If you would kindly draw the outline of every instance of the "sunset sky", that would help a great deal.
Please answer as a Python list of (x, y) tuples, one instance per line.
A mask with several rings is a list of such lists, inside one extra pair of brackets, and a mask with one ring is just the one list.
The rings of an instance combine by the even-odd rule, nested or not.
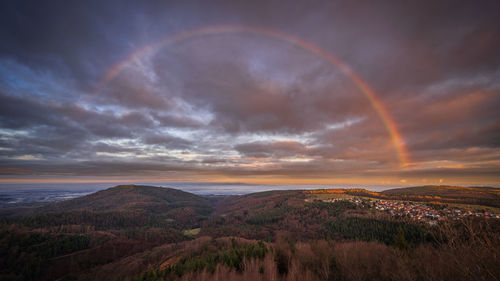
[(500, 185), (500, 1), (241, 1), (3, 1), (0, 5), (0, 182), (132, 182), (197, 181), (263, 183), (413, 185), (435, 184)]

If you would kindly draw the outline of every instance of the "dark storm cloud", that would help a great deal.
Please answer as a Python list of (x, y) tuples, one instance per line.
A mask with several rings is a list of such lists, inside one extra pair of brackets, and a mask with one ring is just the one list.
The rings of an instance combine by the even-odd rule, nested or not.
[(158, 121), (162, 127), (168, 127), (189, 128), (196, 128), (200, 127), (204, 124), (203, 123), (199, 121), (188, 117), (163, 114), (153, 113), (154, 119)]
[(0, 120), (3, 128), (16, 129), (29, 127), (42, 124), (49, 125), (62, 125), (60, 121), (49, 113), (54, 107), (54, 105), (48, 104), (49, 105), (44, 105), (38, 102), (32, 100), (8, 96), (0, 92)]
[(297, 156), (303, 154), (307, 151), (307, 147), (303, 144), (295, 141), (277, 141), (268, 143), (261, 142), (257, 142), (241, 144), (235, 146), (235, 150), (244, 155), (250, 157), (269, 157), (273, 156), (278, 157)]
[(469, 147), (485, 147), (496, 148), (500, 143), (500, 122), (492, 125), (482, 127), (470, 130), (464, 130), (457, 129), (456, 131), (448, 132), (442, 132), (438, 131), (429, 135), (410, 146), (412, 150), (446, 149), (465, 149)]
[[(206, 61), (202, 65), (196, 63), (197, 57), (183, 57), (182, 62), (168, 61), (169, 65), (173, 63), (180, 64), (175, 69), (175, 73), (162, 74), (162, 69), (168, 69), (161, 60), (156, 62), (156, 70), (160, 77), (176, 75), (177, 83), (182, 92), (182, 99), (200, 108), (210, 109), (215, 115), (210, 125), (230, 133), (261, 132), (284, 132), (299, 133), (316, 130), (325, 126), (330, 122), (340, 122), (369, 108), (368, 102), (354, 85), (344, 77), (339, 78), (331, 76), (334, 70), (331, 66), (316, 75), (330, 77), (329, 85), (314, 86), (304, 83), (305, 78), (300, 76), (287, 85), (261, 77), (255, 77), (247, 64), (235, 62), (230, 63), (218, 62), (219, 58)], [(312, 57), (319, 63), (319, 67), (323, 69), (325, 63), (320, 61), (318, 57)], [(306, 52), (302, 51), (294, 56), (311, 56)], [(336, 89), (333, 85), (341, 86)], [(179, 75), (187, 72), (188, 75)]]
[[(121, 176), (119, 175), (136, 176), (145, 173), (177, 171), (190, 171), (195, 170), (191, 167), (183, 167), (170, 164), (149, 162), (134, 161), (133, 163), (129, 162), (120, 162), (103, 160), (98, 162), (88, 161), (61, 163), (52, 163), (40, 161), (22, 161), (25, 162), (31, 162), (32, 170), (27, 170), (24, 172), (28, 175), (59, 175), (82, 176)], [(9, 169), (17, 169), (12, 167), (16, 167), (19, 165), (26, 165), (25, 163), (11, 162), (9, 165)], [(11, 170), (4, 169), (5, 173), (12, 173)], [(2, 162), (0, 170), (1, 172), (4, 165)], [(18, 170), (14, 170), (15, 172), (20, 173), (22, 172)]]
[(413, 137), (409, 145), (410, 150), (418, 153), (419, 150), (434, 149), (447, 149), (458, 148), (465, 149), (469, 147), (486, 147), (497, 148), (500, 143), (500, 137), (498, 134), (498, 128), (499, 124), (497, 110), (500, 105), (500, 99), (497, 98), (500, 93), (500, 90), (487, 90), (477, 89), (477, 90), (462, 92), (456, 92), (438, 100), (433, 100), (432, 103), (416, 101), (412, 103), (422, 105), (417, 118), (409, 119), (406, 124), (405, 132)]
[(96, 97), (92, 97), (99, 102), (103, 102), (111, 104), (116, 104), (125, 107), (134, 109), (135, 108), (163, 109), (163, 110), (171, 108), (175, 105), (167, 99), (166, 94), (147, 85), (152, 82), (143, 79), (124, 77), (120, 76), (107, 84), (104, 89), (100, 89)]
[(150, 134), (152, 135), (147, 135), (142, 139), (143, 143), (151, 145), (156, 145), (169, 149), (177, 149), (188, 148), (191, 146), (192, 142), (189, 141), (181, 138), (165, 134)]
[(0, 121), (3, 128), (33, 130), (45, 127), (53, 129), (54, 133), (65, 134), (69, 134), (84, 130), (89, 136), (106, 137), (124, 137), (131, 136), (134, 129), (141, 129), (152, 125), (152, 120), (137, 112), (133, 112), (121, 115), (117, 115), (111, 112), (98, 112), (90, 110), (76, 104), (62, 104), (54, 102), (44, 103), (26, 98), (20, 98), (12, 97), (0, 94), (0, 102), (1, 106)]
[(341, 58), (349, 63), (375, 86), (377, 90), (389, 93), (406, 94), (398, 91), (419, 88), (442, 79), (480, 73), (492, 73), (498, 70), (500, 55), (496, 50), (500, 47), (498, 12), (499, 6), (496, 1), (463, 2), (451, 1), (382, 1), (373, 6), (365, 3), (349, 1), (339, 1), (319, 14), (319, 21), (332, 27), (331, 37), (325, 36), (319, 40), (341, 54)]
[(0, 95), (0, 123), (2, 127), (14, 130), (21, 130), (22, 133), (13, 136), (6, 133), (0, 134), (7, 139), (3, 141), (3, 147), (10, 149), (1, 152), (8, 155), (42, 155), (46, 157), (60, 157), (74, 150), (80, 149), (84, 150), (86, 142), (102, 138), (131, 138), (153, 126), (153, 120), (138, 112), (134, 112), (118, 115), (111, 112), (95, 112), (74, 104), (41, 103), (33, 100)]
[[(191, 21), (196, 25), (198, 15), (208, 13), (210, 5), (202, 12), (196, 3), (181, 5), (167, 1), (102, 1), (92, 0), (83, 2), (75, 1), (52, 1), (44, 4), (38, 1), (25, 0), (27, 1), (2, 2), (0, 8), (0, 37), (2, 41), (0, 48), (0, 58), (11, 58), (40, 72), (46, 71), (55, 73), (59, 76), (76, 79), (82, 88), (89, 90), (110, 65), (120, 60), (134, 49), (153, 40), (171, 30), (180, 29), (178, 20)], [(186, 15), (192, 13), (193, 21)]]
[(100, 57), (95, 56), (97, 50), (110, 51), (106, 46), (110, 47), (105, 34), (100, 30), (98, 21), (102, 22), (106, 17), (101, 17), (96, 14), (102, 13), (102, 16), (112, 12), (111, 6), (107, 7), (101, 5), (100, 9), (92, 5), (87, 5), (83, 3), (64, 1), (55, 1), (48, 3), (42, 3), (35, 1), (21, 1), (17, 2), (3, 2), (1, 12), (0, 35), (3, 43), (1, 49), (2, 57), (10, 57), (36, 69), (53, 71), (66, 76), (70, 72), (72, 76), (76, 76), (82, 79), (90, 78), (96, 74), (93, 73), (95, 65), (100, 65)]
[(90, 148), (92, 151), (99, 152), (115, 153), (126, 152), (135, 152), (136, 150), (132, 148), (120, 146), (118, 145), (112, 145), (101, 142), (98, 142)]
[(209, 157), (211, 158), (206, 158), (201, 161), (201, 163), (206, 164), (217, 164), (230, 162), (226, 159), (224, 159)]
[[(498, 181), (500, 132), (498, 109), (500, 105), (500, 5), (498, 1), (402, 1), (390, 0), (373, 2), (345, 1), (223, 1), (49, 1), (4, 1), (0, 5), (0, 172), (4, 175), (100, 176), (181, 174), (241, 177), (258, 175), (284, 177), (350, 178), (360, 174), (377, 178), (387, 177), (420, 179), (425, 177), (486, 178), (488, 182)], [(398, 156), (387, 127), (373, 105), (351, 79), (313, 51), (300, 48), (285, 40), (257, 34), (208, 34), (182, 40), (135, 58), (110, 80), (102, 80), (111, 68), (142, 47), (177, 33), (210, 25), (242, 25), (274, 30), (298, 37), (337, 57), (371, 86), (395, 123), (407, 145), (410, 163), (406, 169), (400, 169)]]

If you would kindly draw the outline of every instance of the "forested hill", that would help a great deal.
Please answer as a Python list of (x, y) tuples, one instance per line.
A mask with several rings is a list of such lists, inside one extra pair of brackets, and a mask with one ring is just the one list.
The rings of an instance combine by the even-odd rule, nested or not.
[(447, 186), (441, 186), (429, 185), (427, 186), (422, 186), (403, 188), (393, 189), (382, 192), (382, 194), (403, 199), (416, 200), (422, 199), (425, 200), (432, 200), (444, 202), (451, 202), (482, 205), (496, 207), (500, 207), (500, 189), (492, 187), (469, 187)]
[(129, 185), (121, 185), (110, 188), (85, 196), (65, 201), (54, 203), (41, 208), (40, 211), (62, 212), (80, 210), (103, 211), (129, 211), (134, 210), (143, 211), (147, 211), (155, 213), (161, 213), (173, 208), (181, 207), (210, 208), (210, 202), (206, 198), (176, 189), (149, 186)]
[(420, 186), (401, 188), (392, 189), (381, 192), (385, 194), (402, 195), (423, 195), (449, 197), (484, 197), (491, 198), (496, 196), (500, 197), (500, 188), (490, 187), (465, 187), (455, 186), (433, 185), (428, 185), (424, 186)]
[(500, 188), (490, 187), (468, 187), (427, 185), (429, 186), (421, 186), (401, 188), (392, 189), (381, 192), (375, 192), (364, 189), (331, 189), (309, 190), (304, 192), (314, 194), (329, 193), (348, 194), (348, 195), (368, 197), (383, 199), (398, 200), (421, 201), (439, 203), (449, 203), (468, 204), (481, 205), (500, 208)]
[(144, 210), (158, 213), (163, 212), (165, 208), (180, 207), (180, 206), (191, 207), (195, 206), (197, 207), (210, 206), (210, 202), (205, 198), (190, 193), (175, 189), (150, 186), (130, 185), (119, 185), (81, 197), (48, 205), (41, 209), (44, 211), (67, 211), (84, 210), (101, 211)]
[[(182, 231), (200, 227), (202, 222), (207, 220), (212, 212), (212, 203), (206, 198), (174, 189), (149, 186), (126, 185), (113, 187), (85, 196), (40, 207), (14, 209), (9, 212), (10, 218), (0, 218), (0, 280), (55, 280), (62, 276), (73, 274), (139, 253), (165, 243), (178, 243), (189, 239)], [(74, 275), (70, 279), (76, 279)]]
[[(408, 275), (417, 280), (496, 280), (490, 276), (500, 276), (497, 254), (500, 248), (500, 220), (483, 217), (472, 217), (465, 220), (435, 220), (433, 224), (398, 216), (374, 208), (373, 200), (368, 201), (365, 197), (386, 198), (403, 198), (407, 195), (394, 195), (358, 189), (291, 190), (262, 192), (244, 195), (213, 198), (199, 196), (178, 190), (158, 187), (129, 185), (114, 187), (75, 199), (33, 208), (33, 214), (0, 217), (0, 280), (274, 280), (406, 280)], [(457, 268), (462, 269), (464, 278), (456, 278)], [(347, 200), (326, 200), (340, 198)]]

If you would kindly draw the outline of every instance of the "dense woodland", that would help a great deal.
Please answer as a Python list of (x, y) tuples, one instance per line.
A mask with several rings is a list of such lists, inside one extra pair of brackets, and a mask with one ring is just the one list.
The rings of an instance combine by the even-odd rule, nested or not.
[[(388, 215), (365, 206), (343, 201), (328, 203), (318, 200), (305, 200), (311, 193), (300, 191), (277, 191), (256, 193), (242, 196), (202, 197), (173, 189), (138, 186), (118, 186), (83, 197), (67, 201), (29, 209), (9, 210), (8, 215), (0, 218), (0, 280), (278, 280), (500, 280), (500, 224), (498, 220), (481, 218), (445, 221), (434, 226)], [(415, 192), (412, 196), (425, 196)]]

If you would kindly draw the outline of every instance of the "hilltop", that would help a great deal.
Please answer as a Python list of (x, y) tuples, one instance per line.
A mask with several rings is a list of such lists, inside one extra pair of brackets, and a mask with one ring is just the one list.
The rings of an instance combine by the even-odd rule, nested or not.
[(84, 196), (58, 202), (45, 204), (41, 206), (25, 206), (5, 208), (0, 210), (0, 216), (7, 217), (24, 217), (37, 214), (56, 213), (61, 213), (82, 211), (101, 212), (140, 212), (150, 214), (164, 214), (170, 212), (175, 212), (196, 215), (206, 215), (212, 211), (212, 204), (209, 199), (176, 189), (150, 186), (134, 185), (119, 185)]
[(412, 195), (433, 196), (437, 196), (453, 198), (493, 198), (497, 197), (500, 198), (500, 188), (479, 186), (477, 187), (463, 187), (457, 186), (435, 185), (428, 185), (424, 186), (420, 186), (400, 188), (392, 189), (381, 192), (385, 194), (402, 195)]
[(492, 187), (470, 187), (448, 186), (442, 186), (429, 185), (423, 186), (402, 188), (387, 190), (381, 193), (387, 196), (405, 200), (426, 201), (431, 201), (445, 203), (474, 204), (495, 207), (500, 207), (500, 189)]
[(97, 211), (144, 211), (157, 214), (168, 212), (173, 209), (182, 208), (184, 209), (191, 208), (197, 211), (207, 211), (210, 207), (210, 203), (206, 198), (190, 193), (175, 189), (151, 186), (131, 185), (119, 185), (81, 197), (48, 205), (44, 207), (40, 208), (39, 212), (63, 212), (80, 210)]

